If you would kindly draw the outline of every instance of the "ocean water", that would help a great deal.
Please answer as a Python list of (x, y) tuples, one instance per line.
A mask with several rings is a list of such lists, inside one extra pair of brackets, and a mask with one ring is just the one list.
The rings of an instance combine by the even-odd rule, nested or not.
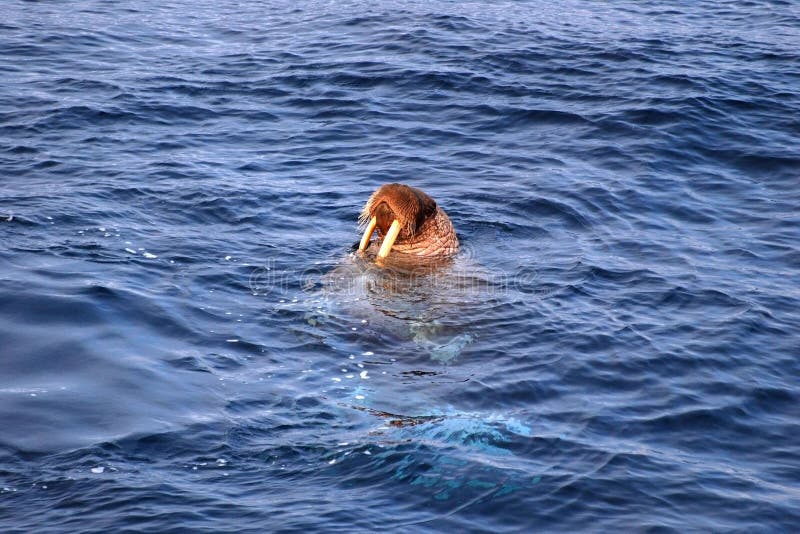
[[(800, 520), (800, 11), (798, 2), (401, 2), (9, 1), (0, 8), (0, 526), (2, 532), (529, 531), (797, 531)], [(353, 256), (359, 210), (375, 187), (396, 180), (421, 187), (447, 209), (464, 249), (453, 265), (411, 276), (377, 268)]]

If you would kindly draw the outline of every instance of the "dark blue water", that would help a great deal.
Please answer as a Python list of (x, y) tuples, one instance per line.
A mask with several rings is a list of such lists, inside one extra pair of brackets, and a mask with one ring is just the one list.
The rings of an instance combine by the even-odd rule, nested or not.
[[(796, 531), (800, 518), (800, 13), (797, 2), (318, 2), (94, 1), (3, 2), (0, 26), (0, 530), (5, 532), (210, 531), (608, 531)], [(413, 278), (368, 266), (351, 256), (359, 210), (375, 187), (396, 180), (423, 188), (449, 212), (464, 249), (454, 265)]]

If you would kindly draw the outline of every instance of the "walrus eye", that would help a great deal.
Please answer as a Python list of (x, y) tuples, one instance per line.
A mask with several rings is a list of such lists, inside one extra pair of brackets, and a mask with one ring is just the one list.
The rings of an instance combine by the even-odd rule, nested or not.
[(400, 232), (401, 228), (400, 222), (396, 219), (392, 222), (391, 226), (385, 236), (377, 256), (378, 259), (384, 259), (389, 253)]
[(370, 221), (362, 237), (359, 247), (359, 252), (363, 252), (368, 245), (371, 237), (376, 227), (377, 221), (377, 217), (373, 216)]

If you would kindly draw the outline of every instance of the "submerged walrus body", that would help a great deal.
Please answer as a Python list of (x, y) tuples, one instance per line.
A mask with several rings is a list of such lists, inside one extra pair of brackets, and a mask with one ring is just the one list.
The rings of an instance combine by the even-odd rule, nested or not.
[(383, 261), (391, 252), (393, 259), (401, 254), (407, 259), (439, 260), (452, 258), (458, 251), (459, 243), (454, 227), (444, 210), (429, 196), (418, 188), (396, 183), (383, 185), (371, 195), (360, 216), (360, 223), (366, 227), (358, 250), (362, 252), (377, 248), (377, 242), (370, 248), (370, 240), (373, 232), (377, 229), (380, 246), (377, 252), (377, 258)]
[(472, 334), (460, 326), (458, 316), (474, 304), (482, 310), (493, 281), (467, 257), (458, 257), (459, 242), (453, 226), (444, 210), (429, 196), (419, 189), (401, 184), (385, 184), (372, 194), (364, 207), (360, 220), (366, 227), (358, 251), (336, 260), (318, 283), (310, 283), (302, 307), (309, 306), (304, 318), (315, 333), (325, 339), (343, 335), (342, 343), (352, 343), (351, 335), (356, 335), (363, 349), (398, 355), (428, 353), (431, 359), (443, 363), (452, 362), (473, 339)]

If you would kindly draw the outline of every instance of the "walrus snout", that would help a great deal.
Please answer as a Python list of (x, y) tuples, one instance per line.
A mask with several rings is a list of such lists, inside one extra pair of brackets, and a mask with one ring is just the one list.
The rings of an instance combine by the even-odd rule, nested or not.
[(383, 234), (387, 233), (395, 219), (398, 219), (398, 217), (386, 202), (381, 202), (374, 211), (374, 217), (376, 217), (376, 228)]
[(428, 195), (421, 190), (404, 184), (394, 183), (383, 185), (371, 195), (360, 216), (360, 223), (366, 226), (358, 250), (362, 252), (368, 248), (372, 234), (377, 230), (382, 242), (376, 257), (383, 259), (392, 251), (404, 254), (429, 257), (448, 257), (454, 255), (458, 250), (459, 245), (455, 230), (444, 210)]

